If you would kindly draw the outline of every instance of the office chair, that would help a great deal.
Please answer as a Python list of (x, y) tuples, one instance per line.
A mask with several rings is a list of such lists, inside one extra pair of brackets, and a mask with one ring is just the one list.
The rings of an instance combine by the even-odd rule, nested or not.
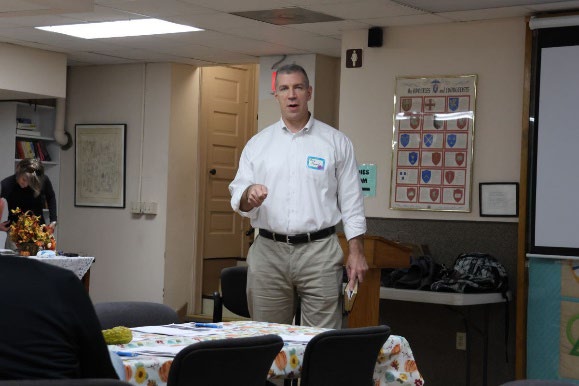
[(383, 325), (381, 326), (365, 327), (326, 331), (315, 336), (310, 340), (305, 349), (301, 377), (300, 386), (335, 386), (372, 385), (374, 369), (380, 350), (390, 335), (390, 326)]
[(103, 329), (109, 329), (117, 326), (134, 327), (154, 325), (162, 325), (180, 322), (176, 311), (165, 304), (152, 302), (124, 301), (126, 302), (106, 302), (93, 304), (102, 328)]
[[(233, 267), (224, 268), (221, 272), (220, 280), (221, 284), (221, 293), (216, 291), (213, 295), (214, 306), (212, 318), (213, 322), (223, 322), (222, 314), (223, 306), (237, 315), (247, 318), (251, 318), (248, 308), (247, 296), (246, 292), (247, 284), (247, 276), (248, 266), (235, 266)], [(298, 299), (294, 323), (299, 326), (301, 322), (301, 310), (299, 298)]]
[[(242, 317), (250, 318), (250, 314), (248, 308), (246, 289), (247, 285), (247, 276), (248, 266), (235, 266), (222, 269), (220, 278), (221, 284), (221, 293), (214, 291), (213, 298), (214, 303), (213, 316), (213, 322), (222, 322), (222, 311), (224, 306), (230, 311)], [(294, 321), (295, 325), (300, 325), (301, 319), (301, 310), (299, 298)], [(297, 380), (286, 379), (283, 386), (297, 386)]]
[(220, 278), (221, 288), (221, 293), (216, 291), (213, 295), (214, 306), (213, 313), (213, 322), (222, 322), (222, 316), (223, 306), (235, 314), (246, 318), (250, 318), (246, 293), (247, 281), (247, 266), (234, 266), (225, 268), (221, 272)]
[(517, 380), (508, 382), (501, 385), (502, 386), (566, 386), (573, 385), (576, 383), (556, 380), (530, 380), (526, 379), (524, 380)]
[(113, 379), (104, 379), (81, 378), (77, 379), (45, 379), (23, 380), (0, 380), (0, 386), (130, 386), (131, 384), (124, 381)]
[(215, 386), (248, 386), (265, 385), (268, 373), (276, 357), (283, 347), (283, 339), (277, 335), (270, 334), (261, 336), (241, 338), (224, 339), (205, 341), (189, 345), (176, 355), (171, 365), (168, 377), (167, 386), (210, 385)]

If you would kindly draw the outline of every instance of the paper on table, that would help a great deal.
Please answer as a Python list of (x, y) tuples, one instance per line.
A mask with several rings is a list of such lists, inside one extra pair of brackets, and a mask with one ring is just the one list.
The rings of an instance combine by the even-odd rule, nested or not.
[(159, 326), (147, 326), (130, 328), (134, 331), (146, 333), (152, 333), (173, 336), (193, 336), (212, 335), (219, 334), (224, 328), (216, 329), (212, 328), (196, 327), (194, 323), (184, 323), (182, 324), (175, 324)]
[(159, 356), (175, 356), (179, 352), (184, 349), (188, 345), (159, 345), (160, 346), (130, 348), (124, 349), (123, 348), (123, 352), (139, 353), (144, 355)]
[(279, 334), (279, 335), (283, 340), (286, 343), (292, 342), (295, 343), (308, 343), (313, 337), (313, 335), (293, 334)]

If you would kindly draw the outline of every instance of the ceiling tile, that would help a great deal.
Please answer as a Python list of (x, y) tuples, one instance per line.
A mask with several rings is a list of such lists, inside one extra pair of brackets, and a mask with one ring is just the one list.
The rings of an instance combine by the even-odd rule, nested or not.
[(452, 20), (464, 22), (471, 21), (504, 18), (529, 15), (531, 13), (526, 7), (506, 7), (498, 9), (484, 9), (468, 11), (445, 12), (436, 14), (438, 15)]
[(341, 36), (342, 32), (351, 30), (364, 29), (368, 28), (371, 26), (363, 22), (348, 20), (344, 20), (340, 21), (320, 23), (312, 23), (291, 25), (290, 27), (294, 29), (305, 31), (313, 33), (324, 36)]
[(423, 14), (419, 15), (400, 16), (363, 19), (357, 20), (374, 26), (394, 26), (417, 25), (423, 25), (434, 24), (447, 23), (452, 20), (435, 14)]
[(560, 0), (462, 0), (458, 1), (454, 0), (438, 0), (434, 1), (430, 0), (401, 0), (400, 3), (435, 13), (457, 11), (478, 10), (494, 8), (498, 8), (516, 6), (525, 6), (542, 3), (556, 3)]
[(208, 10), (204, 7), (200, 7), (177, 0), (140, 0), (136, 1), (132, 0), (96, 0), (95, 3), (104, 7), (131, 12), (137, 15), (152, 17), (159, 17), (179, 15), (185, 13), (206, 13)]
[(403, 16), (424, 13), (413, 9), (396, 4), (373, 0), (374, 1), (361, 1), (354, 3), (346, 3), (305, 6), (305, 8), (335, 16), (345, 19), (362, 19), (375, 17), (379, 15), (382, 16)]
[(182, 0), (183, 2), (217, 10), (228, 13), (232, 12), (249, 11), (263, 10), (279, 8), (293, 5), (281, 0), (244, 0), (240, 1), (224, 0)]

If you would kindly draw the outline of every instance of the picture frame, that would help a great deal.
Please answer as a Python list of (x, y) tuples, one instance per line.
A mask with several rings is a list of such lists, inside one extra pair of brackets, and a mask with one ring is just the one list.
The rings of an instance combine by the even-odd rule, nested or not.
[(518, 217), (519, 213), (519, 184), (515, 182), (496, 182), (492, 183), (479, 183), (479, 201), (480, 217)]
[(459, 75), (419, 76), (400, 76), (396, 78), (394, 101), (390, 197), (390, 209), (397, 210), (444, 211), (453, 212), (471, 212), (472, 182), (476, 104), (477, 74), (472, 74)]
[(125, 208), (126, 182), (126, 124), (75, 124), (75, 207), (94, 207)]

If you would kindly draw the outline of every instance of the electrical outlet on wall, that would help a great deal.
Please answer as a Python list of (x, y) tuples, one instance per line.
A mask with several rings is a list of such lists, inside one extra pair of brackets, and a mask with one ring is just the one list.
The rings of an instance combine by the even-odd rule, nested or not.
[(464, 332), (457, 332), (456, 337), (456, 349), (459, 350), (466, 350), (467, 341), (466, 340), (466, 333)]
[(138, 214), (142, 213), (141, 210), (141, 202), (136, 201), (132, 201), (131, 204), (131, 213)]

